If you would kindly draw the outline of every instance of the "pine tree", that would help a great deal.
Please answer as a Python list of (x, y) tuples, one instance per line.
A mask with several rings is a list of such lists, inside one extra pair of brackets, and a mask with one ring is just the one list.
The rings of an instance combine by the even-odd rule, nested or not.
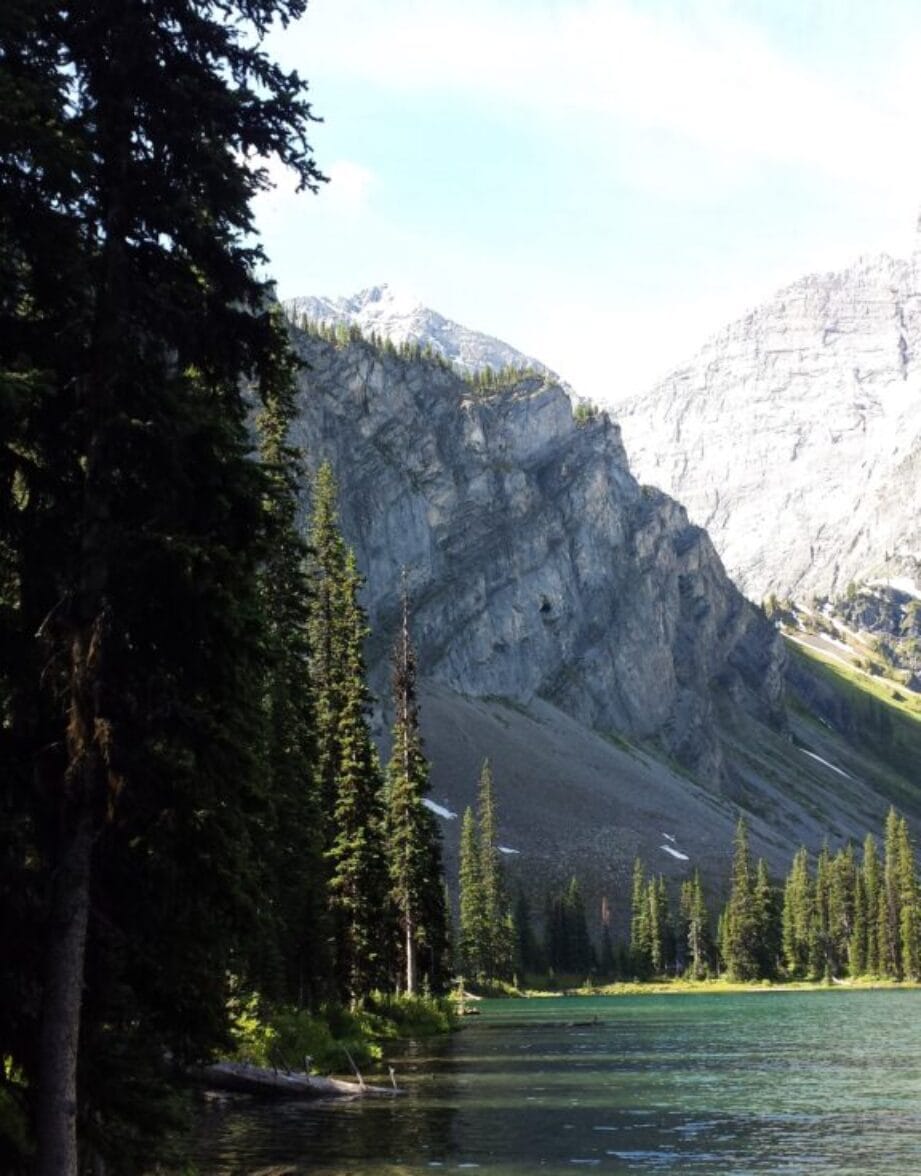
[(832, 859), (826, 843), (817, 858), (813, 912), (809, 945), (809, 972), (814, 979), (824, 978), (828, 980), (834, 975), (830, 913), (831, 884), (832, 880)]
[[(264, 892), (272, 897), (274, 921), (271, 945), (255, 944), (262, 959), (253, 978), (260, 992), (303, 1005), (316, 1003), (327, 991), (332, 967), (326, 955), (326, 865), (323, 859), (323, 822), (315, 775), (315, 748), (308, 634), (310, 603), (306, 545), (297, 524), (304, 471), (300, 452), (291, 444), (289, 433), (295, 413), (292, 370), (283, 364), (270, 384), (266, 382), (258, 425), (261, 458), (269, 477), (269, 491), (265, 499), (269, 530), (268, 552), (260, 579), (270, 661), (266, 692), (267, 756), (272, 820), (263, 846)], [(277, 959), (281, 977), (272, 978), (266, 958)]]
[(802, 846), (794, 857), (791, 871), (787, 878), (784, 891), (782, 922), (782, 944), (784, 963), (788, 975), (795, 978), (805, 977), (809, 970), (809, 946), (812, 936), (812, 925), (814, 913), (814, 894), (809, 871), (807, 850)]
[(899, 941), (902, 976), (906, 979), (915, 981), (921, 978), (921, 944), (918, 939), (921, 934), (921, 901), (914, 854), (906, 820), (900, 815), (896, 836), (896, 863), (900, 904)]
[(899, 871), (899, 817), (893, 806), (887, 814), (884, 841), (884, 866), (879, 898), (878, 929), (881, 973), (894, 979), (900, 979), (902, 975), (901, 948), (901, 889)]
[(363, 648), (368, 629), (358, 598), (361, 582), (353, 552), (347, 552), (344, 574), (333, 595), (333, 604), (341, 637), (341, 692), (335, 742), (338, 753), (331, 841), (328, 851), (330, 902), (334, 926), (336, 975), (340, 994), (354, 1004), (382, 981), (386, 949), (385, 899), (387, 883), (384, 835), (383, 782), (367, 719), (370, 703), (366, 682)]
[(699, 872), (696, 868), (691, 879), (683, 883), (681, 894), (681, 922), (686, 953), (686, 967), (693, 979), (702, 980), (707, 974), (710, 949), (709, 918)]
[(879, 858), (875, 839), (871, 834), (867, 834), (864, 843), (861, 871), (865, 903), (866, 933), (865, 972), (870, 975), (881, 975), (881, 962), (878, 915), (880, 903), (881, 880)]
[(652, 970), (652, 940), (648, 899), (644, 868), (641, 860), (638, 856), (634, 861), (631, 898), (631, 923), (630, 946), (631, 966), (637, 978), (642, 979), (647, 977)]
[(754, 889), (754, 899), (756, 930), (756, 955), (758, 976), (763, 979), (774, 979), (777, 974), (782, 951), (782, 915), (780, 898), (769, 877), (764, 859), (758, 859)]
[(330, 463), (323, 463), (313, 480), (308, 565), (311, 594), (307, 633), (310, 656), (309, 664), (315, 736), (316, 786), (322, 813), (324, 846), (329, 849), (333, 834), (333, 819), (337, 790), (337, 774), (340, 762), (339, 719), (344, 694), (343, 665), (345, 640), (340, 609), (342, 586), (346, 572), (347, 549), (339, 528), (336, 481)]
[(441, 838), (433, 815), (422, 802), (429, 790), (428, 765), (423, 752), (416, 693), (416, 664), (409, 631), (409, 602), (404, 589), (401, 628), (394, 652), (393, 693), (395, 714), (391, 754), (387, 776), (387, 840), (390, 868), (391, 892), (400, 925), (400, 955), (406, 992), (411, 995), (417, 991), (420, 969), (430, 987), (439, 990), (446, 976), (446, 912), (443, 905)]
[(755, 900), (754, 879), (749, 851), (747, 829), (744, 818), (740, 818), (735, 833), (730, 895), (725, 914), (723, 953), (727, 969), (734, 980), (747, 980), (757, 978), (759, 973), (758, 956), (758, 919)]
[(254, 268), (262, 256), (251, 240), (250, 198), (268, 183), (267, 171), (246, 164), (252, 156), (280, 158), (310, 187), (317, 179), (303, 138), (309, 114), (301, 81), (272, 65), (259, 46), (273, 20), (300, 16), (302, 0), (264, 0), (259, 6), (228, 4), (219, 13), (186, 3), (137, 5), (95, 0), (63, 8), (21, 3), (4, 9), (0, 379), (4, 448), (0, 529), (16, 582), (6, 581), (5, 660), (13, 668), (1, 771), (18, 803), (17, 827), (26, 838), (43, 971), (33, 973), (33, 1043), (21, 1058), (35, 1110), (38, 1176), (72, 1176), (77, 1170), (76, 1121), (86, 1125), (86, 1145), (127, 1172), (148, 1143), (114, 1125), (129, 1093), (100, 1060), (117, 1038), (125, 1056), (142, 1045), (133, 1027), (143, 1022), (151, 1067), (210, 1050), (224, 1033), (225, 977), (261, 907), (254, 853), (268, 805), (263, 789), (264, 659), (257, 580), (265, 536), (262, 472), (248, 458), (242, 380), (259, 380), (284, 347)]
[(486, 975), (483, 947), (486, 936), (486, 921), (477, 823), (472, 809), (468, 805), (463, 816), (460, 845), (459, 874), (459, 903), (460, 909), (458, 967), (462, 974), (476, 978)]
[(481, 768), (478, 796), (480, 875), (483, 899), (483, 967), (488, 978), (509, 978), (511, 974), (513, 945), (508, 930), (509, 905), (498, 847), (497, 819), (493, 791), (492, 773), (487, 760)]

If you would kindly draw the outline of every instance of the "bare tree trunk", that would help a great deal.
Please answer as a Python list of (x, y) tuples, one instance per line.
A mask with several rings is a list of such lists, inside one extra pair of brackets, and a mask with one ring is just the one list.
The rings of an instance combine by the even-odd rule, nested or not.
[(405, 926), (406, 983), (406, 992), (409, 997), (415, 995), (416, 989), (416, 946), (414, 940), (412, 915), (407, 911)]
[(78, 1176), (78, 1158), (76, 1128), (77, 1098), (76, 1078), (87, 930), (93, 832), (89, 812), (79, 817), (63, 854), (53, 883), (52, 906), (49, 924), (49, 945), (39, 1048), (39, 1082), (37, 1106), (37, 1139), (36, 1176)]

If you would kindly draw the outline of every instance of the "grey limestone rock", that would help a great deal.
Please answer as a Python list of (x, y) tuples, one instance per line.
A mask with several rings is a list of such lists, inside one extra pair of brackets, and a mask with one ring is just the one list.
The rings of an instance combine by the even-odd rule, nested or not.
[(312, 467), (329, 458), (340, 480), (342, 526), (367, 579), (372, 682), (386, 694), (387, 656), (398, 614), (401, 573), (405, 568), (413, 604), (413, 626), (421, 666), (426, 676), (460, 694), (479, 698), (500, 697), (526, 706), (541, 698), (601, 732), (620, 732), (655, 745), (716, 783), (725, 769), (714, 710), (727, 699), (761, 720), (781, 724), (783, 655), (774, 628), (731, 584), (705, 532), (689, 523), (684, 508), (657, 490), (639, 485), (629, 470), (618, 426), (603, 412), (577, 422), (568, 395), (549, 378), (533, 377), (486, 395), (478, 394), (455, 372), (425, 361), (405, 361), (361, 341), (340, 347), (295, 329), (294, 341), (307, 366), (301, 378), (297, 435)]
[(642, 479), (654, 482), (686, 504), (691, 519), (706, 528), (734, 580), (755, 600), (770, 593), (807, 601), (812, 595), (841, 595), (851, 581), (887, 580), (918, 590), (921, 574), (921, 253), (906, 260), (867, 257), (842, 272), (805, 277), (720, 333), (653, 390), (618, 407), (630, 461)]

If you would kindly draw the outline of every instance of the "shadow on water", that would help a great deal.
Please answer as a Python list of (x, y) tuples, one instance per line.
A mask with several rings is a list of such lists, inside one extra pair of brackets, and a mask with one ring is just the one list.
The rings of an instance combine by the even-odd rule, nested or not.
[(202, 1176), (250, 1176), (277, 1164), (279, 1173), (365, 1176), (479, 1168), (492, 1173), (565, 1172), (586, 1166), (610, 1173), (763, 1173), (824, 1175), (921, 1172), (921, 992), (851, 993), (812, 993), (483, 1002), (481, 1018), (451, 1037), (409, 1046), (395, 1062), (405, 1097), (324, 1104), (260, 1104), (241, 1099), (202, 1113), (190, 1155)]

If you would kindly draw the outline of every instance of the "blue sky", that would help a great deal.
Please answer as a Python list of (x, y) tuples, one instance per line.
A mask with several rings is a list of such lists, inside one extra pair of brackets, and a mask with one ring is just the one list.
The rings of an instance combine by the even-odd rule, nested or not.
[(270, 41), (272, 54), (310, 80), (314, 111), (325, 119), (311, 137), (318, 162), (331, 179), (318, 196), (295, 195), (285, 177), (258, 204), (258, 219), (281, 295), (346, 294), (386, 281), (467, 325), (493, 333), (558, 369), (581, 393), (606, 403), (643, 390), (698, 348), (709, 334), (805, 272), (841, 268), (865, 252), (910, 253), (921, 198), (921, 8), (912, 0), (528, 0), (312, 0), (305, 18)]

